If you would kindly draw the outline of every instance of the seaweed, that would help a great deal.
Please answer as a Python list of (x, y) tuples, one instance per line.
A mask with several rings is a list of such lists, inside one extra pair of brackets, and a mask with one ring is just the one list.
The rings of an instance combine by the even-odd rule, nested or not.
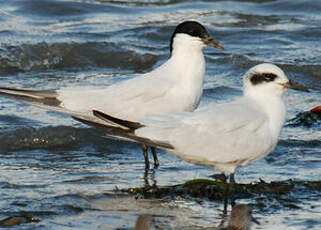
[[(260, 180), (261, 181), (247, 184), (240, 183), (235, 185), (235, 196), (236, 200), (245, 199), (252, 199), (256, 200), (257, 205), (267, 206), (268, 203), (272, 204), (271, 199), (277, 201), (285, 207), (292, 208), (299, 208), (298, 203), (300, 199), (299, 198), (313, 197), (312, 194), (320, 194), (321, 190), (321, 181), (296, 181), (292, 180), (267, 182)], [(224, 201), (225, 188), (226, 184), (223, 182), (217, 180), (201, 179), (193, 179), (182, 184), (166, 186), (157, 186), (157, 185), (133, 188), (116, 189), (118, 192), (130, 194), (140, 198), (151, 199), (155, 198), (159, 199), (181, 197), (188, 199), (192, 198), (199, 199), (207, 199), (211, 201)]]

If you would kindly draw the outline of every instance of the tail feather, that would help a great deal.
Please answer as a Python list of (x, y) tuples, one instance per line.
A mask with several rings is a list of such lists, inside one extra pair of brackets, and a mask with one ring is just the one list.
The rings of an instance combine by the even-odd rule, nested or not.
[[(98, 123), (102, 122), (103, 123), (107, 123), (103, 120), (88, 114), (86, 112), (76, 111), (70, 110), (61, 106), (61, 101), (57, 99), (58, 93), (54, 91), (37, 91), (33, 90), (19, 89), (10, 87), (0, 86), (0, 95), (5, 95), (3, 96), (11, 97), (23, 103), (34, 106), (44, 109), (73, 116), (80, 116), (85, 118), (85, 119), (94, 121)], [(112, 126), (115, 123), (108, 123)]]
[(38, 105), (59, 106), (61, 103), (61, 101), (57, 99), (58, 95), (56, 92), (52, 91), (37, 91), (33, 90), (19, 89), (8, 87), (0, 86), (0, 94), (2, 94), (6, 96), (12, 97), (22, 102), (29, 104)]
[(58, 95), (56, 92), (52, 91), (38, 91), (32, 90), (20, 89), (8, 87), (0, 86), (0, 92), (6, 94), (8, 94), (14, 96), (21, 96), (30, 97), (36, 99), (56, 99)]
[[(59, 94), (53, 91), (40, 91), (21, 89), (14, 88), (2, 86), (0, 86), (0, 95), (2, 95), (13, 98), (20, 102), (37, 107), (48, 110), (69, 115), (80, 116), (86, 116), (86, 114), (79, 112), (69, 110), (60, 106), (61, 105), (61, 101), (57, 99), (58, 95)], [(96, 120), (100, 120), (97, 117)]]

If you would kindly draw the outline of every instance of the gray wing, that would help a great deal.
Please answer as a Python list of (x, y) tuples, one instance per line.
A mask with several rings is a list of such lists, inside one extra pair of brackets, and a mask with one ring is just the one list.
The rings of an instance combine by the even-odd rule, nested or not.
[(267, 116), (262, 112), (246, 103), (240, 102), (232, 103), (220, 105), (210, 105), (205, 109), (189, 113), (173, 114), (154, 116), (142, 121), (143, 126), (135, 131), (135, 134), (140, 137), (147, 137), (150, 139), (168, 143), (175, 147), (171, 153), (193, 163), (203, 162), (230, 162), (236, 160), (252, 159), (259, 155), (263, 155), (271, 151), (274, 147), (275, 138), (271, 134)]

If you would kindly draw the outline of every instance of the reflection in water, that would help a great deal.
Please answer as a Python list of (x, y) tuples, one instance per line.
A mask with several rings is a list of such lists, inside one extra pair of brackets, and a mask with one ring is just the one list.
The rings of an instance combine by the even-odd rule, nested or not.
[(149, 215), (145, 214), (143, 214), (139, 216), (136, 223), (135, 228), (134, 230), (151, 230), (155, 229), (154, 226), (153, 222), (153, 218)]
[(238, 204), (233, 207), (231, 213), (227, 227), (223, 227), (226, 219), (226, 215), (224, 214), (223, 214), (221, 223), (220, 223), (218, 227), (210, 228), (205, 228), (208, 230), (212, 229), (213, 230), (215, 229), (220, 230), (250, 230), (253, 222), (259, 225), (261, 224), (252, 216), (252, 211), (251, 207), (245, 204)]
[[(156, 187), (157, 185), (157, 181), (155, 177), (156, 171), (155, 169), (145, 169), (144, 174), (144, 186), (147, 187)], [(152, 183), (152, 184), (149, 183), (149, 179)]]
[(252, 216), (252, 210), (248, 205), (242, 204), (238, 204), (240, 205), (235, 205), (232, 209), (232, 210), (228, 226), (227, 230), (228, 229), (233, 230), (231, 229), (245, 230), (249, 230), (253, 222), (257, 224), (261, 224)]
[[(218, 227), (202, 228), (203, 230), (207, 229), (208, 230), (212, 229), (212, 230), (216, 229), (217, 230), (250, 230), (253, 222), (259, 225), (261, 224), (252, 216), (252, 211), (251, 207), (245, 204), (238, 204), (233, 207), (231, 213), (228, 224), (225, 228), (224, 226), (226, 218), (226, 217), (225, 213), (222, 217), (222, 220)], [(154, 220), (152, 216), (145, 214), (141, 214), (136, 221), (135, 230), (150, 230), (155, 229)]]

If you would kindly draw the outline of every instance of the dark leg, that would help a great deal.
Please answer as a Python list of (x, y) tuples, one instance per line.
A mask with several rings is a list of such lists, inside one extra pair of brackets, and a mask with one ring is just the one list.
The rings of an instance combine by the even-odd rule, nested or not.
[(155, 172), (157, 172), (153, 169), (152, 168), (150, 175), (151, 182), (153, 182), (152, 187), (157, 187), (157, 182), (155, 178)]
[(230, 184), (229, 188), (230, 186), (231, 200), (231, 206), (233, 207), (235, 204), (235, 200), (234, 196), (235, 190), (235, 182), (234, 173), (230, 174)]
[(226, 175), (223, 173), (219, 175), (220, 180), (225, 183), (226, 183), (227, 179)]
[(154, 166), (156, 169), (159, 165), (158, 157), (157, 156), (156, 149), (154, 147), (150, 147), (151, 149), (152, 154), (153, 154), (154, 162)]
[[(153, 187), (157, 187), (157, 182), (155, 178), (155, 174), (156, 170), (152, 169), (145, 169), (144, 172), (144, 186), (147, 188)], [(152, 184), (149, 183), (152, 182)]]
[(229, 187), (227, 183), (227, 179), (225, 175), (226, 174), (221, 174), (221, 176), (220, 176), (222, 181), (224, 184), (225, 191), (223, 192), (225, 193), (224, 196), (224, 207), (223, 214), (226, 215), (227, 213), (228, 199)]
[(148, 170), (149, 168), (149, 162), (148, 151), (148, 147), (144, 144), (142, 144), (143, 155), (145, 160), (145, 170)]
[(145, 168), (144, 173), (144, 179), (145, 187), (150, 187), (150, 185), (148, 179), (148, 173), (149, 169)]

